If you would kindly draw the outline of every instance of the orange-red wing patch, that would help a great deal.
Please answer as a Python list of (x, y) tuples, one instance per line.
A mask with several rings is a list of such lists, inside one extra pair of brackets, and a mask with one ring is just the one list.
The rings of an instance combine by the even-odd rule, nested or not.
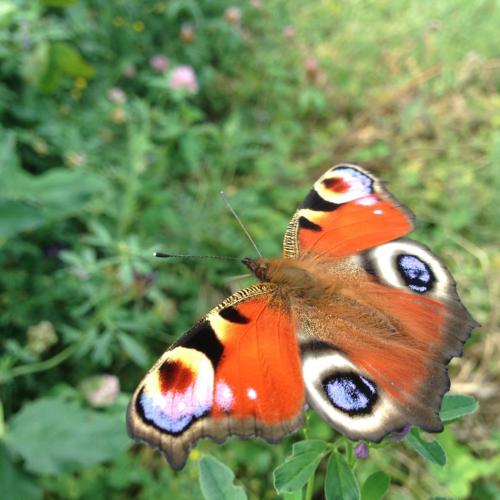
[(352, 165), (339, 165), (329, 170), (316, 182), (303, 203), (302, 207), (295, 214), (286, 232), (284, 242), (284, 256), (297, 258), (310, 253), (326, 256), (339, 257), (351, 255), (398, 238), (412, 231), (414, 215), (399, 203), (386, 189), (379, 179), (359, 167)]
[(411, 231), (413, 226), (406, 215), (392, 199), (383, 199), (378, 195), (372, 194), (341, 205), (332, 212), (316, 211), (304, 209), (300, 211), (298, 234), (299, 247), (302, 253), (313, 252), (320, 255), (341, 257), (351, 255), (358, 252), (395, 239)]
[(224, 352), (215, 373), (215, 383), (216, 391), (222, 386), (221, 393), (232, 394), (232, 399), (222, 398), (219, 402), (217, 396), (214, 417), (226, 413), (237, 419), (243, 419), (251, 416), (265, 424), (275, 424), (293, 419), (302, 409), (304, 403), (303, 389), (297, 344), (292, 324), (289, 316), (277, 307), (270, 305), (268, 300), (254, 299), (235, 306), (238, 315), (248, 319), (248, 323), (227, 321), (223, 332)]

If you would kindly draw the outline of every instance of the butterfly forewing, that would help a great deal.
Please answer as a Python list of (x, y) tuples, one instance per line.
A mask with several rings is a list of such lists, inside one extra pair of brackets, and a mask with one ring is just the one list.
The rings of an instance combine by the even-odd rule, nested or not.
[(298, 258), (309, 253), (336, 257), (347, 256), (403, 236), (413, 229), (414, 217), (411, 211), (400, 204), (385, 188), (382, 182), (374, 176), (361, 168), (350, 164), (341, 164), (330, 169), (318, 179), (304, 201), (301, 207), (295, 214), (285, 234), (284, 241), (284, 253), (285, 257)]
[(268, 284), (260, 284), (240, 291), (218, 306), (166, 352), (162, 356), (139, 385), (129, 406), (128, 419), (129, 434), (161, 450), (174, 468), (181, 468), (186, 461), (189, 451), (199, 438), (208, 437), (220, 442), (231, 435), (246, 437), (261, 437), (271, 442), (275, 442), (301, 426), (304, 401), (304, 392), (297, 344), (290, 317), (285, 308), (275, 297), (273, 287)]

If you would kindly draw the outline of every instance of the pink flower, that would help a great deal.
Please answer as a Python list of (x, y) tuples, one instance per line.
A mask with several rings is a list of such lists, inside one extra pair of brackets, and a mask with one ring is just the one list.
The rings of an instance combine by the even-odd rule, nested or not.
[(108, 94), (107, 95), (109, 100), (117, 104), (123, 104), (127, 101), (127, 97), (126, 94), (121, 88), (117, 87), (113, 87), (108, 90)]
[(262, 0), (251, 0), (251, 4), (254, 8), (258, 9), (262, 7)]
[(225, 20), (230, 24), (234, 26), (236, 26), (240, 24), (241, 18), (242, 17), (241, 10), (239, 7), (233, 6), (231, 6), (226, 9), (224, 16)]
[(283, 35), (285, 39), (290, 40), (294, 38), (295, 36), (295, 30), (293, 26), (291, 25), (287, 25), (283, 30)]
[(95, 407), (103, 407), (112, 405), (116, 400), (120, 391), (120, 385), (119, 380), (115, 375), (104, 374), (85, 379), (81, 384), (81, 389), (85, 397), (89, 404)]
[(310, 57), (307, 57), (304, 63), (304, 67), (306, 72), (307, 78), (311, 81), (315, 82), (317, 78), (319, 73), (319, 66), (316, 58), (312, 56), (308, 56)]
[(192, 93), (196, 93), (198, 90), (198, 84), (197, 80), (196, 75), (192, 67), (187, 65), (181, 65), (173, 69), (170, 80), (170, 87), (175, 90), (186, 90)]
[(159, 72), (164, 72), (167, 70), (169, 63), (169, 59), (165, 56), (161, 54), (157, 54), (152, 57), (151, 58), (149, 62), (151, 68), (156, 71)]

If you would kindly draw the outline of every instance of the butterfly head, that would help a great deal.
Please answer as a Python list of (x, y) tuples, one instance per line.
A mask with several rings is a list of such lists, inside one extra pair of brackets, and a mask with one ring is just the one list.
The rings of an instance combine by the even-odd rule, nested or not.
[(245, 257), (241, 261), (245, 266), (249, 268), (252, 273), (261, 281), (269, 281), (269, 260), (262, 258), (258, 258), (254, 259), (254, 258)]

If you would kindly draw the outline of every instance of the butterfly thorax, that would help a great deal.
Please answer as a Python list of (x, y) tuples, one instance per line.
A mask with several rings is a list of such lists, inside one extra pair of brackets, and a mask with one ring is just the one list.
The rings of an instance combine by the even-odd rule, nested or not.
[(343, 288), (353, 282), (352, 269), (345, 260), (332, 261), (326, 262), (317, 258), (304, 259), (282, 258), (271, 259), (261, 258), (255, 259), (247, 258), (242, 261), (260, 281), (274, 283), (277, 287), (279, 295), (304, 299), (312, 301), (329, 297), (337, 293)]

